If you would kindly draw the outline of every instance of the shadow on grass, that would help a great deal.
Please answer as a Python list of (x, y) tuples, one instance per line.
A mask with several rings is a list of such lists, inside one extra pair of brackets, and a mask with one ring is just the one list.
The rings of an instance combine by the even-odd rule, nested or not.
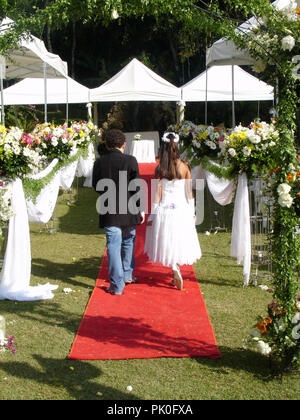
[(32, 261), (32, 266), (31, 270), (32, 274), (40, 278), (45, 278), (51, 281), (60, 281), (76, 287), (86, 287), (91, 286), (85, 282), (76, 280), (76, 278), (81, 277), (96, 281), (101, 264), (103, 256), (99, 257), (83, 258), (77, 261), (70, 263), (57, 263), (46, 259), (34, 258)]
[[(43, 386), (56, 389), (56, 399), (60, 399), (61, 394), (67, 399), (73, 398), (77, 400), (93, 400), (97, 399), (104, 400), (124, 400), (128, 399), (128, 394), (119, 391), (114, 388), (95, 383), (93, 380), (100, 377), (102, 373), (101, 369), (94, 366), (90, 363), (77, 360), (65, 360), (45, 358), (38, 355), (33, 355), (32, 358), (39, 363), (40, 368), (36, 368), (25, 362), (0, 362), (0, 369), (10, 375), (25, 381), (34, 382)], [(42, 399), (47, 399), (47, 392), (53, 396), (53, 391), (44, 388), (42, 392), (36, 391)], [(130, 400), (138, 400), (131, 392)], [(37, 399), (36, 396), (32, 396), (32, 399)], [(66, 390), (67, 395), (63, 395)], [(34, 384), (32, 387), (34, 393)], [(31, 398), (29, 395), (25, 398)]]
[(1, 311), (7, 314), (16, 315), (22, 317), (23, 320), (30, 321), (35, 325), (39, 325), (40, 326), (45, 325), (56, 328), (56, 327), (63, 328), (74, 334), (76, 334), (83, 315), (82, 312), (78, 313), (63, 309), (60, 304), (49, 300), (50, 301), (17, 302), (19, 303), (12, 305), (10, 301), (1, 301), (0, 303)]
[[(98, 227), (99, 225), (99, 216), (96, 210), (96, 203), (98, 196), (92, 188), (84, 188), (80, 187), (78, 191), (78, 198), (75, 203), (70, 205), (67, 213), (59, 218), (59, 228), (60, 232), (75, 234), (85, 235), (103, 233), (104, 231)], [(64, 206), (67, 199), (63, 194), (60, 198), (60, 204)]]
[(233, 371), (247, 372), (249, 374), (262, 381), (270, 381), (274, 379), (274, 372), (268, 358), (254, 351), (240, 348), (236, 349), (220, 346), (219, 349), (221, 353), (222, 357), (218, 359), (194, 358), (200, 365), (209, 368), (217, 374), (224, 375), (228, 375), (229, 379)]

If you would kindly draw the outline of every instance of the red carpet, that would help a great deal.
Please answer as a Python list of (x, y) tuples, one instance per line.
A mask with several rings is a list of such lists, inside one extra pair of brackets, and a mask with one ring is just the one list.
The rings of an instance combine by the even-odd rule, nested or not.
[[(184, 280), (184, 290), (180, 291), (168, 284), (172, 278), (171, 269), (160, 265), (149, 262), (143, 253), (145, 230), (145, 224), (137, 228), (136, 249), (136, 265), (135, 274), (140, 283), (126, 286), (124, 296), (112, 296), (105, 293), (104, 287), (108, 286), (107, 259), (105, 254), (100, 270), (96, 285), (81, 323), (68, 359), (92, 360), (107, 359), (123, 359), (169, 357), (202, 357), (217, 358), (222, 357), (219, 352), (203, 298), (192, 267), (187, 265), (181, 269)], [(143, 178), (149, 181), (153, 175), (155, 164), (140, 164), (140, 171)]]

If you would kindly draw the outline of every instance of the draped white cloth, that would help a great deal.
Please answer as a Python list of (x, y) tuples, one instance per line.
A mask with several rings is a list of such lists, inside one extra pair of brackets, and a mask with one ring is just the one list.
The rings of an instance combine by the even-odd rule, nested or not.
[(130, 153), (130, 155), (135, 156), (138, 162), (141, 163), (154, 163), (156, 162), (155, 155), (155, 142), (152, 140), (140, 140), (136, 141), (132, 141)]
[[(232, 227), (231, 248), (230, 255), (237, 258), (237, 264), (243, 264), (244, 286), (248, 285), (250, 277), (251, 265), (251, 237), (250, 216), (249, 201), (247, 176), (244, 172), (241, 176), (239, 174), (235, 197), (234, 214), (233, 213)], [(193, 183), (197, 186), (196, 180), (205, 178), (207, 182), (207, 185), (214, 199), (221, 205), (226, 205), (231, 203), (234, 197), (235, 189), (235, 182), (232, 180), (227, 180), (223, 178), (219, 178), (210, 172), (202, 169), (201, 165), (192, 169), (192, 175)]]
[(50, 299), (54, 296), (52, 291), (59, 287), (48, 283), (44, 285), (30, 286), (31, 266), (31, 257), (30, 236), (27, 212), (26, 203), (21, 180), (17, 179), (13, 182), (12, 189), (12, 195), (11, 204), (14, 215), (9, 221), (8, 239), (6, 251), (2, 270), (0, 274), (0, 299), (5, 299), (21, 301), (31, 301), (45, 299)]
[[(12, 187), (12, 196), (11, 203), (14, 216), (9, 219), (8, 240), (2, 270), (0, 274), (0, 299), (5, 299), (21, 301), (31, 301), (49, 299), (54, 298), (53, 291), (59, 286), (48, 283), (44, 285), (30, 286), (31, 268), (31, 254), (29, 222), (47, 223), (50, 219), (54, 210), (57, 199), (60, 186), (66, 189), (70, 188), (76, 173), (87, 174), (92, 170), (94, 161), (90, 153), (87, 159), (79, 159), (65, 167), (61, 168), (55, 175), (51, 182), (41, 191), (36, 200), (28, 200), (26, 202), (21, 179), (14, 180)], [(37, 174), (32, 176), (33, 179), (40, 179), (44, 177), (52, 171), (58, 163), (58, 159), (54, 159), (46, 169)]]

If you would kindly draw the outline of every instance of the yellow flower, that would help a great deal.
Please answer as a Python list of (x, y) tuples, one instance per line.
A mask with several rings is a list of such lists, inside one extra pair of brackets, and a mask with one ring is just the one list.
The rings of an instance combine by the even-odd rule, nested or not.
[(0, 133), (5, 134), (6, 132), (6, 128), (2, 125), (0, 125)]
[(203, 132), (199, 137), (200, 139), (204, 139), (204, 141), (207, 137), (208, 133), (207, 131)]

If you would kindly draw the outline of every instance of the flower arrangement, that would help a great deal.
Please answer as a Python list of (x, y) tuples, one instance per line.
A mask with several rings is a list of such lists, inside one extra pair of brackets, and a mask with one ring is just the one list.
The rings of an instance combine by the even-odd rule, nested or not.
[(11, 208), (12, 186), (10, 180), (0, 178), (0, 239), (2, 235), (2, 229), (6, 224), (7, 222), (13, 215), (14, 214)]
[[(81, 149), (86, 148), (89, 144), (90, 142), (95, 141), (100, 134), (98, 127), (91, 122), (81, 121), (83, 122), (73, 122), (71, 125), (70, 129), (69, 129), (73, 136), (73, 141), (76, 142), (76, 147)], [(65, 129), (68, 130), (68, 128)]]
[(82, 121), (84, 122), (73, 122), (69, 128), (66, 124), (58, 126), (51, 124), (38, 124), (29, 136), (33, 142), (33, 147), (40, 153), (44, 154), (48, 161), (56, 158), (62, 161), (68, 158), (76, 153), (78, 149), (85, 149), (90, 142), (94, 141), (99, 131), (95, 125), (91, 122)]
[(232, 166), (232, 172), (238, 174), (245, 172), (250, 178), (254, 173), (267, 174), (270, 168), (274, 167), (274, 155), (278, 141), (279, 134), (274, 125), (264, 122), (256, 121), (251, 123), (249, 127), (238, 126), (233, 129), (230, 134), (225, 134), (224, 148), (222, 148), (223, 160)]
[(136, 134), (133, 139), (134, 141), (138, 141), (142, 139), (142, 138), (141, 134)]
[(0, 353), (2, 353), (8, 350), (9, 351), (14, 355), (16, 351), (16, 348), (14, 336), (8, 335), (4, 338), (5, 339), (0, 340)]
[(223, 149), (223, 144), (225, 139), (226, 129), (222, 126), (216, 126), (196, 125), (190, 121), (184, 121), (181, 126), (176, 126), (175, 130), (176, 129), (180, 137), (181, 141), (184, 145), (189, 157), (197, 161), (201, 160), (203, 157), (207, 157), (215, 159), (218, 158)]
[(42, 164), (43, 158), (37, 151), (32, 148), (33, 142), (24, 135), (23, 131), (16, 127), (11, 127), (7, 130), (4, 126), (0, 126), (0, 157), (1, 163), (0, 176), (13, 179), (24, 176), (24, 175), (38, 171)]
[(76, 148), (76, 144), (73, 139), (73, 130), (65, 125), (61, 126), (56, 126), (52, 124), (46, 123), (48, 124), (38, 124), (31, 133), (31, 137), (33, 138), (33, 144), (36, 151), (45, 155), (48, 162), (56, 158), (61, 161), (67, 159), (71, 152)]
[(247, 341), (247, 345), (264, 355), (269, 355), (279, 359), (284, 358), (287, 365), (294, 362), (299, 363), (300, 349), (300, 296), (296, 294), (294, 302), (294, 308), (293, 313), (289, 315), (283, 306), (276, 302), (272, 301), (268, 306), (268, 316), (265, 318), (259, 318)]
[(10, 350), (14, 356), (16, 349), (16, 348), (14, 340), (14, 336), (10, 336), (10, 335), (5, 336), (5, 319), (4, 317), (0, 315), (0, 353), (2, 353), (8, 350)]

